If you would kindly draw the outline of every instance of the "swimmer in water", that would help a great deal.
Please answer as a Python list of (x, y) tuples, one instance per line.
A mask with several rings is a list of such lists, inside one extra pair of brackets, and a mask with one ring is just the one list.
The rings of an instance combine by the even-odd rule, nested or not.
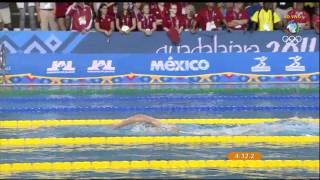
[(179, 129), (177, 128), (175, 124), (168, 124), (162, 123), (158, 120), (150, 116), (149, 116), (142, 114), (139, 114), (132, 116), (118, 123), (111, 124), (111, 127), (114, 129), (118, 129), (123, 127), (126, 126), (137, 123), (141, 122), (146, 123), (154, 127), (160, 127), (158, 128), (164, 127), (167, 131), (178, 132), (179, 132)]

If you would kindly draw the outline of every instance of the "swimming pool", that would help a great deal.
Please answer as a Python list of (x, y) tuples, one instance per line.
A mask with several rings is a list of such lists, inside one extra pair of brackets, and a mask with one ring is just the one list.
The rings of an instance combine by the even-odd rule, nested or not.
[[(46, 87), (40, 88), (28, 87), (18, 88), (8, 87), (7, 92), (1, 94), (0, 99), (1, 122), (7, 121), (38, 120), (85, 120), (80, 122), (87, 125), (44, 126), (40, 125), (21, 126), (15, 127), (0, 123), (0, 139), (9, 139), (30, 138), (35, 140), (11, 143), (3, 140), (0, 149), (0, 164), (23, 163), (32, 163), (31, 167), (36, 167), (35, 163), (48, 162), (68, 162), (69, 164), (60, 164), (61, 168), (52, 172), (48, 170), (34, 171), (24, 171), (19, 168), (0, 171), (0, 178), (115, 178), (285, 178), (314, 178), (319, 176), (319, 171), (313, 168), (287, 168), (283, 169), (272, 166), (256, 168), (224, 166), (220, 161), (221, 167), (201, 167), (201, 163), (216, 162), (215, 160), (226, 160), (226, 154), (232, 151), (247, 152), (261, 152), (263, 156), (262, 160), (319, 160), (319, 140), (303, 144), (302, 142), (288, 143), (292, 139), (299, 136), (306, 137), (319, 137), (319, 94), (314, 91), (304, 91), (300, 93), (293, 91), (277, 91), (273, 86), (274, 92), (261, 89), (256, 91), (244, 91), (240, 89), (228, 92), (231, 88), (241, 88), (241, 86), (224, 86), (225, 92), (219, 91), (208, 93), (197, 93), (197, 89), (204, 87), (193, 86), (194, 92), (185, 92), (176, 87), (169, 93), (153, 93), (158, 87), (149, 88), (149, 92), (136, 93), (108, 94), (100, 92), (110, 90), (106, 87), (89, 87), (99, 93), (82, 93), (74, 87)], [(204, 124), (188, 123), (178, 123), (179, 132), (172, 132), (162, 129), (147, 127), (142, 124), (133, 125), (117, 130), (113, 130), (105, 124), (88, 125), (89, 120), (93, 121), (97, 119), (123, 119), (138, 113), (143, 113), (161, 119), (171, 119), (180, 120), (191, 119), (195, 121), (199, 119), (221, 120), (221, 123)], [(218, 142), (196, 143), (191, 140), (185, 143), (179, 143), (169, 138), (177, 136), (190, 137), (205, 137), (204, 140), (219, 136), (226, 138)], [(141, 160), (150, 165), (151, 161), (167, 161), (172, 165), (165, 168), (149, 168), (140, 163), (140, 168), (132, 169), (126, 163)], [(70, 162), (92, 162), (102, 162), (118, 162), (117, 168), (86, 168), (85, 164), (70, 167)], [(114, 138), (112, 143), (98, 142), (99, 139), (91, 139), (85, 143), (83, 138), (87, 137), (137, 137), (134, 142), (124, 143), (116, 143)], [(170, 161), (183, 160), (187, 161), (195, 159), (194, 168), (175, 168)], [(61, 138), (77, 137), (77, 143), (56, 143), (51, 141)], [(266, 121), (262, 123), (242, 124), (236, 123), (247, 118)], [(250, 139), (258, 139), (258, 136), (275, 136), (266, 141), (250, 143)], [(224, 141), (230, 136), (242, 136), (242, 139), (235, 141)], [(50, 143), (36, 144), (40, 139), (33, 138), (49, 138)], [(43, 93), (27, 94), (26, 89), (30, 92), (40, 89)], [(165, 143), (160, 143), (153, 139), (165, 137)], [(280, 142), (275, 140), (279, 135), (287, 139)], [(141, 137), (154, 137), (145, 142), (141, 142)], [(226, 124), (227, 119), (235, 119), (234, 123)], [(132, 87), (137, 91), (146, 87)], [(216, 88), (211, 85), (204, 88)], [(130, 168), (118, 168), (122, 166), (127, 166)], [(271, 117), (275, 121), (267, 121)], [(319, 88), (315, 86), (306, 88)]]

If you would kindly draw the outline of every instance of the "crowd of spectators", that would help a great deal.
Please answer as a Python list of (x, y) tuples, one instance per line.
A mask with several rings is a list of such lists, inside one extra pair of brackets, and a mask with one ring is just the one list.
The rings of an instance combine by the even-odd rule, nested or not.
[[(149, 36), (155, 31), (177, 32), (188, 31), (192, 33), (199, 31), (213, 31), (226, 30), (230, 32), (239, 30), (260, 31), (270, 31), (284, 29), (288, 23), (292, 21), (297, 23), (301, 29), (314, 29), (319, 33), (319, 3), (287, 2), (279, 2), (273, 3), (269, 2), (257, 3), (251, 2), (247, 3), (239, 2), (232, 3), (228, 2), (224, 3), (216, 3), (210, 2), (204, 3), (200, 9), (196, 10), (192, 3), (185, 3), (179, 2), (175, 3), (163, 2), (151, 3), (129, 2), (99, 2), (89, 3), (79, 2), (75, 3), (69, 2), (17, 2), (16, 5), (19, 10), (20, 18), (19, 24), (20, 30), (24, 30), (25, 26), (26, 12), (28, 11), (31, 30), (37, 30), (39, 24), (41, 30), (46, 31), (50, 30), (57, 31), (57, 30), (64, 31), (69, 30), (73, 31), (86, 32), (93, 30), (104, 33), (109, 36), (115, 31), (125, 34), (135, 31), (140, 31)], [(8, 2), (0, 2), (0, 31), (5, 27), (9, 30), (13, 30), (11, 19), (11, 14)]]

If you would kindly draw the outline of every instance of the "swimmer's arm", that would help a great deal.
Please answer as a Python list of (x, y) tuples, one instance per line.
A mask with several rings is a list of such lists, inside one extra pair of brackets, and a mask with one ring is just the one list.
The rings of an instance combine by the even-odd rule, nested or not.
[(127, 119), (120, 122), (121, 123), (116, 123), (111, 125), (113, 129), (116, 129), (129, 125), (139, 122), (143, 122), (148, 123), (156, 127), (159, 127), (161, 124), (158, 120), (150, 116), (145, 115), (141, 114), (136, 115), (132, 116)]

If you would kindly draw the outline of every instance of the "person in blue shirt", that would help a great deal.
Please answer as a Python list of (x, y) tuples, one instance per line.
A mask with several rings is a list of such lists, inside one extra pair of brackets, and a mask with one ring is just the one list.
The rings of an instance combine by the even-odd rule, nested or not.
[(248, 4), (245, 9), (246, 9), (247, 13), (249, 18), (247, 19), (249, 20), (248, 23), (248, 28), (246, 29), (250, 30), (252, 28), (253, 22), (251, 21), (251, 17), (253, 16), (255, 12), (261, 9), (261, 7), (259, 3), (255, 2), (253, 3), (248, 3)]

